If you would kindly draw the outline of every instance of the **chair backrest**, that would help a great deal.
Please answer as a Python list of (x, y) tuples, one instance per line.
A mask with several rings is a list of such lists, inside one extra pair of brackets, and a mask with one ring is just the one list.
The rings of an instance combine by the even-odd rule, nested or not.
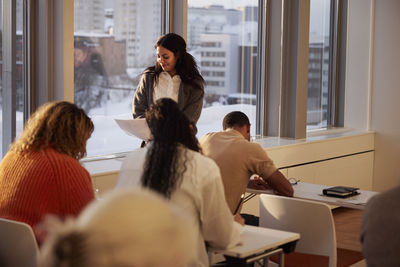
[(24, 223), (0, 218), (0, 266), (5, 267), (37, 267), (38, 248), (35, 237), (33, 233), (32, 229), (28, 224)]
[(262, 194), (260, 197), (260, 226), (276, 229), (300, 233), (300, 239), (296, 246), (296, 252), (318, 255), (329, 256), (329, 267), (336, 267), (337, 263), (336, 246), (336, 236), (334, 223), (332, 213), (330, 207), (324, 203), (273, 195)]

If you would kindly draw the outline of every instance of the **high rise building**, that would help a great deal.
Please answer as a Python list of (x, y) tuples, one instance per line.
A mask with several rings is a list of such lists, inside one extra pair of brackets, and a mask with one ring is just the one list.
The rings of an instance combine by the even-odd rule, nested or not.
[(114, 0), (114, 28), (113, 32), (116, 40), (126, 40), (126, 46), (127, 64), (128, 68), (143, 68), (155, 64), (155, 52), (154, 45), (161, 31), (161, 6), (159, 0)]
[(206, 82), (205, 92), (206, 94), (206, 103), (209, 104), (218, 101), (222, 103), (235, 103), (237, 95), (248, 94), (249, 99), (255, 95), (255, 67), (257, 56), (257, 40), (258, 32), (257, 13), (258, 7), (253, 7), (245, 6), (238, 9), (226, 9), (222, 6), (218, 5), (211, 5), (203, 7), (189, 7), (188, 12), (188, 33), (187, 42), (191, 53), (195, 55), (199, 63), (202, 75)]
[(201, 42), (200, 35), (204, 33), (227, 33), (232, 32), (232, 26), (236, 26), (240, 24), (241, 13), (239, 10), (233, 9), (226, 9), (222, 6), (218, 5), (212, 5), (202, 8), (192, 7), (188, 8), (188, 18), (187, 39), (188, 47), (192, 47), (199, 46)]
[(81, 33), (104, 33), (105, 11), (105, 0), (74, 0), (74, 31)]
[(238, 51), (238, 36), (231, 34), (201, 34), (201, 73), (206, 83), (206, 94), (213, 94), (219, 96), (226, 96), (233, 93), (236, 93), (238, 88)]
[(328, 94), (329, 48), (329, 42), (314, 42), (309, 44), (308, 83), (308, 103), (307, 124), (316, 124), (322, 121), (326, 121), (327, 117)]

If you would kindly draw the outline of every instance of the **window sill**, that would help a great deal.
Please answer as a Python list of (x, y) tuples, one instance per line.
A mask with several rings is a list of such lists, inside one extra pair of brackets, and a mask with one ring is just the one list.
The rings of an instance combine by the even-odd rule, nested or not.
[(303, 144), (315, 142), (324, 141), (336, 138), (345, 138), (369, 134), (374, 134), (374, 132), (372, 131), (358, 130), (342, 128), (336, 128), (328, 130), (321, 131), (317, 131), (309, 132), (306, 138), (302, 139), (294, 139), (282, 137), (263, 137), (255, 139), (254, 142), (259, 143), (263, 148), (267, 149), (275, 147)]
[[(288, 167), (299, 164), (359, 153), (371, 151), (374, 149), (374, 132), (350, 129), (337, 128), (325, 131), (316, 131), (311, 133), (304, 139), (294, 139), (275, 137), (269, 137), (257, 138), (254, 142), (258, 143), (266, 150), (268, 154), (279, 168)], [(87, 158), (85, 158), (80, 161), (92, 176), (101, 176), (118, 173), (124, 159), (128, 152)]]
[(254, 140), (264, 148), (277, 167), (284, 168), (318, 161), (325, 160), (373, 151), (374, 149), (374, 137), (375, 133), (371, 131), (339, 128), (325, 131), (313, 132), (304, 139), (294, 139), (274, 137), (267, 137)]

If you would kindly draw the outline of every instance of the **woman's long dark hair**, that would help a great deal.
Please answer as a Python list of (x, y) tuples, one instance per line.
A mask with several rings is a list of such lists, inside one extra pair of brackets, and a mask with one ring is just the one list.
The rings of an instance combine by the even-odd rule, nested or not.
[[(161, 46), (171, 51), (178, 58), (175, 66), (176, 72), (180, 77), (183, 83), (189, 84), (200, 90), (204, 89), (203, 88), (204, 80), (199, 71), (195, 60), (193, 56), (186, 51), (186, 43), (184, 39), (179, 35), (174, 33), (169, 33), (160, 37), (155, 44), (155, 48)], [(156, 61), (156, 65), (148, 68), (143, 72), (151, 72), (156, 74), (155, 81), (157, 83), (159, 75), (163, 70), (160, 64)]]
[[(154, 103), (146, 113), (146, 120), (153, 136), (153, 140), (149, 146), (146, 158), (143, 174), (141, 178), (141, 182), (144, 187), (148, 187), (160, 193), (168, 198), (181, 181), (183, 174), (186, 170), (186, 157), (183, 150), (178, 149), (180, 145), (192, 150), (199, 152), (199, 146), (190, 123), (186, 116), (180, 111), (177, 103), (171, 99), (167, 98), (161, 98)], [(183, 164), (178, 160), (183, 156), (184, 159)]]

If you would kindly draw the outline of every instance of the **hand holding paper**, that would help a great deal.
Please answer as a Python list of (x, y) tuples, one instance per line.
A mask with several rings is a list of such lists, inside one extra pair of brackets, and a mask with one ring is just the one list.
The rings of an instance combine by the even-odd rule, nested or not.
[(115, 119), (115, 120), (118, 125), (122, 130), (129, 135), (138, 137), (139, 138), (143, 140), (148, 141), (152, 139), (152, 136), (149, 128), (145, 119), (143, 118), (139, 118), (141, 119), (133, 119), (125, 120)]

